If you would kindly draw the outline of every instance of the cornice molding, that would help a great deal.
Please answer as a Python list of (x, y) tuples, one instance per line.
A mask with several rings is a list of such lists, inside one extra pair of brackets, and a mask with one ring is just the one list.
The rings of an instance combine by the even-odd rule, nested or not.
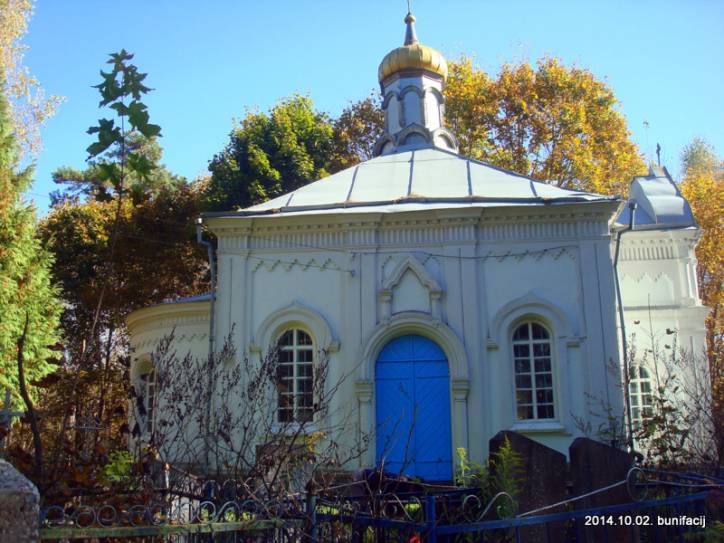
[[(145, 339), (134, 344), (134, 350), (137, 352), (153, 352), (161, 338), (154, 334)], [(182, 334), (173, 338), (176, 345), (181, 342), (196, 343), (204, 343), (208, 341), (208, 333), (194, 333), (190, 334)], [(153, 330), (149, 328), (146, 332)], [(147, 349), (147, 347), (151, 347), (151, 349)]]
[(210, 312), (210, 304), (208, 300), (193, 302), (175, 302), (157, 305), (136, 310), (129, 314), (126, 318), (126, 323), (131, 334), (140, 333), (142, 328), (144, 332), (166, 327), (194, 325), (199, 324), (208, 324)]
[[(467, 208), (463, 210), (449, 209), (364, 216), (344, 214), (264, 218), (242, 217), (228, 217), (212, 219), (208, 222), (219, 239), (219, 252), (226, 254), (241, 251), (271, 249), (286, 249), (313, 250), (317, 248), (350, 248), (451, 243), (466, 243), (508, 241), (536, 241), (589, 238), (607, 238), (610, 234), (608, 223), (610, 214), (608, 209), (591, 210), (588, 203), (584, 210), (582, 205), (578, 210), (554, 206), (531, 209), (509, 208), (504, 212), (497, 208), (493, 209)], [(246, 228), (241, 228), (238, 223), (245, 223)]]
[(648, 261), (668, 260), (692, 256), (700, 237), (700, 230), (688, 230), (662, 231), (651, 230), (630, 232), (623, 235), (620, 250), (619, 258), (623, 261)]

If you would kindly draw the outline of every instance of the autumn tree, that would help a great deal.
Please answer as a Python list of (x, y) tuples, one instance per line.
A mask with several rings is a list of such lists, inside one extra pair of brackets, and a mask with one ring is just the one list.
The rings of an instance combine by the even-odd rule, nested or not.
[(450, 64), (450, 76), (445, 90), (447, 121), (459, 140), (461, 153), (566, 188), (580, 189), (607, 194), (626, 194), (632, 176), (643, 173), (645, 166), (636, 146), (632, 141), (617, 100), (611, 89), (587, 70), (575, 67), (566, 67), (553, 57), (540, 60), (535, 67), (526, 62), (504, 65), (495, 79), (473, 66), (471, 59), (464, 57)]
[(696, 219), (702, 229), (702, 235), (696, 249), (698, 281), (702, 302), (711, 309), (706, 322), (707, 334), (707, 346), (712, 384), (712, 392), (714, 422), (718, 436), (720, 452), (724, 450), (724, 226), (722, 222), (722, 210), (724, 206), (724, 161), (716, 153), (712, 146), (697, 137), (682, 152), (683, 172), (682, 192), (689, 202)]
[(209, 162), (211, 177), (204, 198), (204, 206), (210, 210), (229, 210), (240, 207), (247, 207), (286, 193), (327, 175), (329, 162), (333, 147), (332, 134), (333, 128), (328, 115), (314, 110), (311, 98), (296, 95), (278, 102), (268, 113), (249, 111), (239, 124), (233, 128), (228, 145)]
[[(473, 65), (465, 56), (449, 64), (449, 75), (446, 85), (446, 122), (458, 139), (461, 153), (564, 188), (580, 189), (607, 194), (626, 194), (632, 177), (645, 172), (644, 162), (633, 142), (613, 91), (588, 70), (565, 66), (553, 58), (542, 59), (535, 67), (526, 62), (504, 65), (497, 77), (492, 77)], [(227, 210), (246, 207), (283, 194), (322, 177), (371, 158), (374, 144), (384, 129), (384, 117), (379, 98), (372, 96), (350, 104), (336, 119), (314, 110), (310, 98), (295, 96), (281, 101), (267, 113), (250, 112), (232, 132), (229, 145), (210, 161), (211, 176), (205, 198), (205, 207), (210, 210)]]
[(373, 158), (374, 144), (384, 133), (384, 114), (381, 108), (381, 98), (377, 95), (372, 95), (362, 100), (350, 103), (333, 122), (333, 151), (329, 170), (335, 172)]
[(5, 81), (2, 91), (10, 106), (11, 116), (18, 144), (22, 151), (38, 152), (40, 145), (40, 127), (45, 120), (54, 113), (57, 106), (62, 102), (62, 98), (55, 96), (45, 97), (43, 90), (38, 81), (30, 75), (23, 63), (23, 56), (27, 47), (20, 42), (27, 30), (28, 22), (32, 15), (33, 7), (32, 0), (0, 0), (0, 79)]
[[(64, 359), (53, 375), (45, 377), (39, 405), (47, 477), (37, 482), (48, 501), (63, 501), (70, 496), (95, 495), (106, 487), (102, 471), (114, 451), (127, 449), (128, 368), (131, 360), (124, 317), (133, 309), (205, 290), (207, 266), (202, 249), (194, 241), (194, 218), (199, 214), (197, 187), (170, 173), (160, 164), (159, 127), (150, 124), (148, 113), (140, 98), (150, 90), (142, 83), (145, 77), (130, 61), (132, 56), (123, 51), (110, 57), (111, 70), (102, 73), (103, 81), (99, 86), (102, 107), (108, 106), (117, 116), (113, 119), (104, 118), (88, 131), (97, 138), (90, 148), (87, 169), (58, 168), (53, 177), (64, 189), (55, 194), (54, 206), (41, 224), (40, 233), (55, 256), (52, 271), (60, 286), (63, 303), (61, 322), (64, 334)], [(13, 436), (12, 462), (28, 473), (28, 433), (16, 432)]]

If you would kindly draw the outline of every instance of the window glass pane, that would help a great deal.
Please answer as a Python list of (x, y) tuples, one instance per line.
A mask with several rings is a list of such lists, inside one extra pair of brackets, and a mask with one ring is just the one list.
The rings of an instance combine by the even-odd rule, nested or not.
[(554, 413), (553, 406), (549, 405), (542, 406), (538, 406), (537, 410), (538, 418), (541, 419), (548, 419), (554, 417)]
[(550, 357), (550, 343), (538, 343), (533, 345), (534, 355), (536, 357)]
[(517, 411), (517, 418), (522, 420), (529, 419), (533, 419), (533, 410), (532, 406), (518, 406)]
[(531, 379), (530, 375), (517, 375), (516, 378), (516, 387), (519, 388), (531, 388)]
[(312, 415), (312, 409), (303, 408), (298, 410), (298, 414), (297, 418), (298, 422), (311, 422), (313, 418)]
[(641, 391), (643, 392), (650, 393), (651, 391), (651, 385), (649, 381), (647, 380), (642, 382), (641, 383)]
[(548, 388), (552, 387), (552, 374), (537, 374), (535, 379), (536, 387)]
[(514, 355), (515, 357), (526, 358), (530, 356), (530, 350), (529, 345), (525, 344), (526, 345), (514, 345)]
[(529, 340), (529, 328), (527, 323), (518, 327), (515, 331), (513, 337), (513, 341), (524, 340)]
[(536, 390), (536, 400), (538, 404), (548, 404), (553, 402), (553, 394), (551, 389), (545, 389), (541, 390)]
[(524, 359), (520, 360), (515, 360), (515, 369), (516, 373), (525, 373), (530, 371), (530, 361), (527, 359)]
[(528, 404), (532, 403), (532, 391), (528, 390), (529, 391), (523, 390), (518, 390), (516, 393), (516, 400), (519, 405), (524, 404)]
[(293, 413), (291, 409), (282, 408), (278, 408), (278, 418), (279, 422), (291, 422), (293, 419)]
[(551, 372), (551, 364), (549, 358), (541, 358), (535, 360), (535, 372)]
[(536, 323), (532, 323), (531, 328), (532, 326), (532, 335), (533, 339), (548, 339), (549, 335), (546, 329), (541, 325)]
[(297, 330), (298, 335), (298, 339), (297, 344), (300, 345), (305, 345), (310, 346), (312, 345), (312, 341), (310, 336), (306, 333), (300, 330)]
[(289, 346), (293, 345), (293, 331), (290, 331), (292, 330), (284, 332), (284, 333), (281, 337), (278, 343), (279, 343), (280, 346)]
[(300, 396), (298, 400), (298, 405), (302, 407), (311, 408), (313, 405), (313, 398), (311, 393), (307, 394), (305, 394)]
[(298, 356), (297, 360), (300, 362), (312, 362), (313, 358), (313, 351), (311, 350), (298, 350)]
[(293, 350), (287, 350), (283, 349), (279, 351), (279, 362), (283, 364), (284, 363), (289, 363), (293, 361)]

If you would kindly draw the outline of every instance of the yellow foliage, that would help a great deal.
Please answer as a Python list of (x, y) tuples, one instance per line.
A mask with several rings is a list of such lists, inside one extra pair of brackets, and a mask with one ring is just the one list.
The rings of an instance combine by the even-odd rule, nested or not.
[(707, 322), (707, 338), (713, 393), (715, 420), (724, 436), (724, 236), (724, 162), (718, 158), (711, 147), (701, 140), (695, 139), (683, 152), (684, 171), (684, 180), (680, 187), (683, 195), (689, 202), (695, 217), (703, 232), (696, 249), (696, 255), (698, 262), (698, 281), (702, 302), (711, 309)]
[(632, 177), (646, 172), (646, 167), (637, 147), (631, 140), (624, 116), (618, 109), (618, 103), (611, 89), (587, 70), (564, 66), (554, 58), (543, 59), (534, 67), (527, 62), (503, 65), (497, 79), (492, 79), (464, 56), (451, 63), (446, 93), (446, 117), (451, 129), (458, 137), (461, 153), (566, 188), (581, 189), (606, 194), (626, 194)]
[(43, 90), (38, 81), (30, 75), (27, 69), (22, 63), (23, 55), (27, 47), (19, 42), (27, 31), (28, 21), (32, 15), (33, 5), (32, 0), (0, 0), (0, 85), (10, 104), (13, 111), (13, 117), (17, 142), (24, 151), (38, 152), (40, 147), (40, 135), (39, 128), (46, 119), (53, 115), (58, 105), (63, 101), (62, 97), (55, 96), (45, 97)]

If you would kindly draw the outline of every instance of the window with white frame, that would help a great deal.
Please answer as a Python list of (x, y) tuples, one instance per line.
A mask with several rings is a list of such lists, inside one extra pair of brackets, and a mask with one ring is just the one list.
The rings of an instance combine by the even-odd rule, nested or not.
[(554, 399), (553, 373), (550, 332), (542, 325), (535, 322), (526, 322), (517, 326), (513, 333), (512, 340), (515, 380), (516, 416), (517, 420), (528, 420), (551, 419), (555, 418)]
[(278, 399), (277, 420), (281, 423), (297, 422), (299, 423), (311, 421), (313, 416), (313, 382), (314, 360), (314, 346), (311, 336), (303, 330), (295, 328), (285, 331), (281, 336), (278, 342), (279, 353), (277, 386), (278, 392)]
[(146, 414), (141, 417), (142, 421), (140, 425), (146, 434), (150, 434), (153, 430), (156, 402), (156, 378), (155, 369), (151, 368), (139, 376), (143, 407)]
[(640, 366), (636, 366), (631, 369), (631, 378), (629, 384), (629, 390), (632, 426), (639, 428), (644, 419), (651, 416), (653, 404), (652, 397), (652, 381), (647, 370)]

